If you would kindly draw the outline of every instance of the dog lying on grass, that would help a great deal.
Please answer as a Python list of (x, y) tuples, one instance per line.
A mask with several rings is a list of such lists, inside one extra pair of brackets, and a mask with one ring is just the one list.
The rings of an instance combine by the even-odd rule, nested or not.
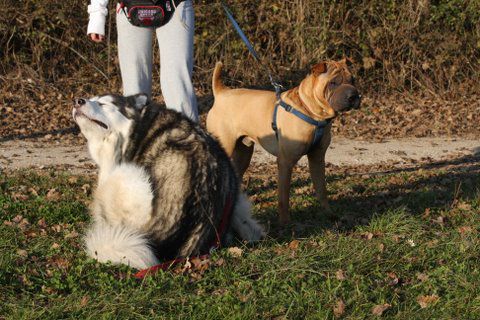
[[(76, 99), (72, 115), (86, 138), (90, 155), (99, 167), (98, 184), (91, 209), (93, 220), (85, 238), (87, 254), (101, 262), (123, 263), (138, 269), (144, 269), (157, 264), (161, 261), (207, 253), (218, 236), (223, 244), (228, 243), (235, 236), (247, 241), (255, 241), (263, 238), (263, 230), (250, 215), (251, 208), (246, 196), (240, 193), (238, 180), (228, 157), (217, 141), (195, 124), (179, 113), (166, 109), (148, 101), (147, 96), (141, 94), (132, 96), (104, 95), (88, 99)], [(218, 235), (219, 224), (223, 221), (229, 216), (225, 234)], [(230, 215), (227, 207), (232, 207)]]

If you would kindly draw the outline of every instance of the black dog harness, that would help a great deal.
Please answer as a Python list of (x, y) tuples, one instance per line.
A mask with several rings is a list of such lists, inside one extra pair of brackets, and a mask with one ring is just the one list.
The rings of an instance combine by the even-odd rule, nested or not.
[(274, 131), (278, 142), (278, 136), (277, 115), (279, 106), (283, 108), (286, 111), (292, 114), (315, 127), (314, 138), (306, 153), (307, 154), (317, 146), (323, 136), (325, 128), (330, 122), (331, 124), (332, 119), (318, 121), (296, 109), (282, 100), (280, 91), (277, 87), (276, 89), (277, 103), (276, 101), (273, 113), (272, 128)]

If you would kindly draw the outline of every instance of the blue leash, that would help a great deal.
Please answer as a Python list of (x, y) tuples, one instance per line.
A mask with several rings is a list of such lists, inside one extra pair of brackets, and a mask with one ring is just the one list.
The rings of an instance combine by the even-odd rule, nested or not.
[(282, 90), (282, 86), (274, 80), (268, 68), (263, 65), (260, 58), (258, 54), (249, 40), (233, 16), (233, 15), (227, 5), (221, 0), (221, 4), (228, 18), (232, 24), (239, 35), (241, 39), (245, 44), (250, 52), (258, 63), (264, 67), (268, 73), (269, 79), (278, 96)]
[(247, 47), (257, 61), (260, 62), (260, 59), (256, 51), (251, 43), (248, 39), (239, 25), (234, 18), (233, 15), (227, 6), (222, 2), (221, 3), (223, 8), (227, 16), (236, 30), (239, 35), (244, 43), (245, 43)]
[(293, 114), (297, 117), (310, 124), (315, 126), (314, 138), (307, 152), (310, 152), (320, 141), (323, 136), (325, 127), (331, 122), (331, 119), (328, 120), (318, 121), (299, 111), (294, 108), (282, 100), (281, 97), (282, 86), (273, 80), (273, 78), (268, 68), (264, 65), (262, 63), (258, 54), (249, 40), (233, 16), (233, 15), (227, 5), (221, 0), (221, 4), (227, 16), (242, 40), (246, 45), (250, 52), (258, 63), (265, 68), (269, 77), (271, 83), (275, 90), (277, 98), (273, 114), (272, 127), (278, 141), (277, 112), (280, 105), (284, 110)]

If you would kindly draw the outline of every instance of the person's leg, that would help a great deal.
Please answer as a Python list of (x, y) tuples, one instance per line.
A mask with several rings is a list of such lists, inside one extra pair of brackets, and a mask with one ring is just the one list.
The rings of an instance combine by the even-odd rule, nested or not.
[(167, 108), (173, 109), (181, 112), (194, 121), (198, 121), (198, 113), (197, 102), (192, 82), (193, 60), (194, 13), (192, 1), (188, 0), (183, 2), (178, 6), (174, 15), (167, 24), (157, 29), (157, 37), (160, 49), (160, 77), (162, 92)]
[(123, 94), (127, 96), (133, 94), (144, 93), (151, 97), (152, 77), (152, 44), (153, 30), (149, 28), (142, 28), (131, 25), (124, 12), (121, 9), (117, 14), (118, 51), (123, 87)]

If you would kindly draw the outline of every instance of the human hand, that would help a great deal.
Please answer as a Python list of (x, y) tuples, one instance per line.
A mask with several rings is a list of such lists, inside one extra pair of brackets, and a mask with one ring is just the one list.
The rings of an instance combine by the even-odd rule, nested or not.
[(92, 34), (89, 34), (90, 39), (95, 42), (98, 43), (103, 42), (104, 38), (105, 38), (104, 35), (99, 34), (95, 33), (90, 33)]

